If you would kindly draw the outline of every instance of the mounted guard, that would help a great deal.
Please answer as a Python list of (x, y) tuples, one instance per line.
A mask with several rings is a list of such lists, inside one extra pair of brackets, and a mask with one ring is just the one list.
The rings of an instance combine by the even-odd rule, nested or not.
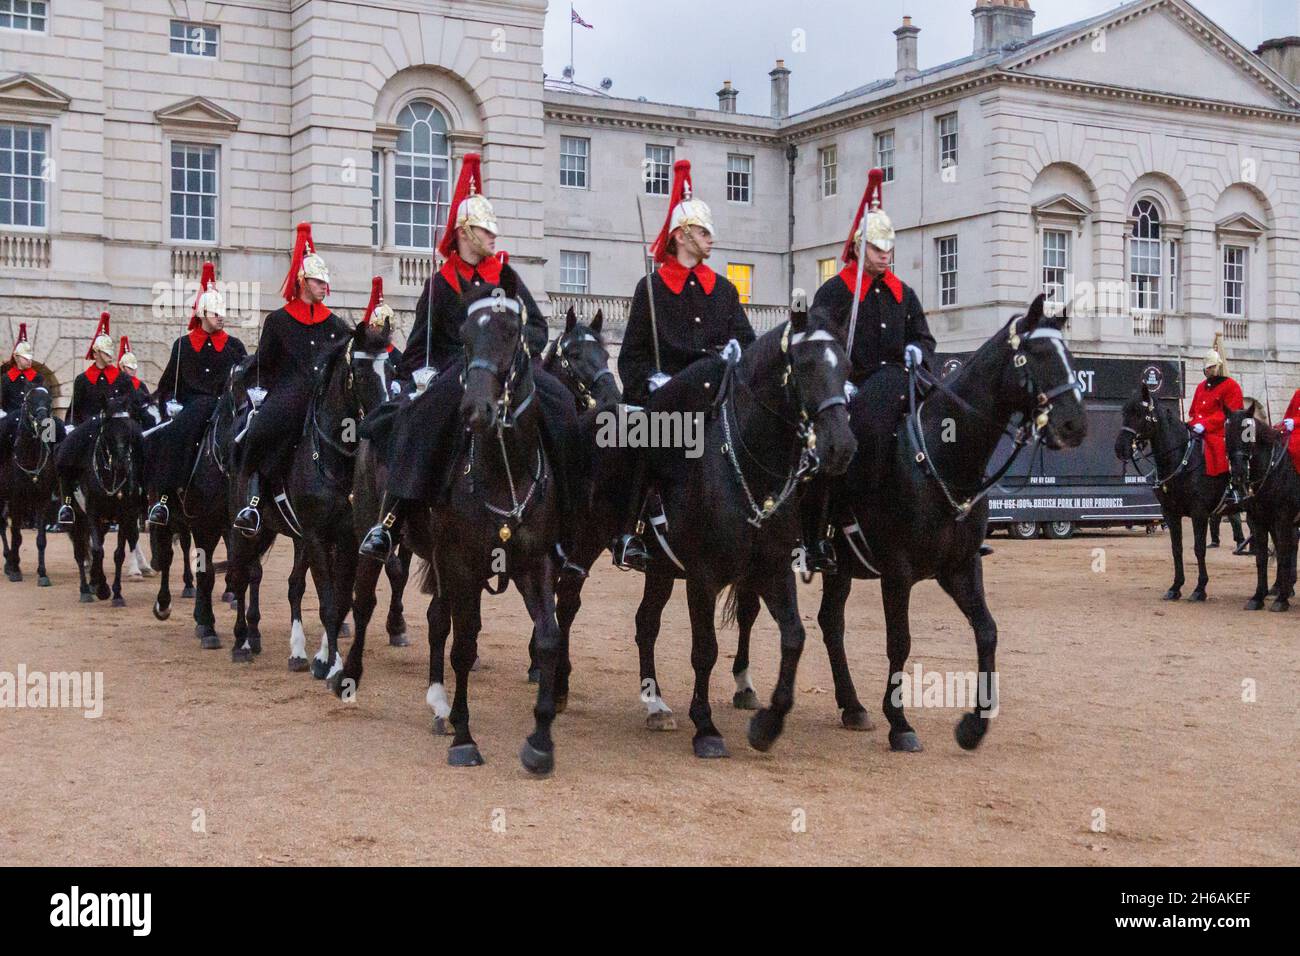
[(28, 340), (26, 323), (20, 323), (18, 335), (11, 353), (10, 365), (0, 375), (0, 465), (7, 461), (12, 452), (18, 424), (18, 415), (27, 394), (31, 389), (45, 385), (43, 375), (35, 368), (32, 348)]

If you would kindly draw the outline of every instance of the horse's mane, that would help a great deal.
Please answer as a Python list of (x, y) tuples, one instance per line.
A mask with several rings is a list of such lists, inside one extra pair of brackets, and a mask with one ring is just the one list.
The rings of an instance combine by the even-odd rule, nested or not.
[(781, 343), (787, 322), (783, 322), (760, 336), (743, 352), (737, 371), (746, 382), (759, 369), (776, 363), (781, 353)]
[(340, 341), (330, 346), (323, 352), (324, 360), (319, 370), (314, 377), (314, 384), (317, 389), (327, 386), (333, 376), (336, 364), (347, 349), (353, 342), (352, 334), (350, 333)]

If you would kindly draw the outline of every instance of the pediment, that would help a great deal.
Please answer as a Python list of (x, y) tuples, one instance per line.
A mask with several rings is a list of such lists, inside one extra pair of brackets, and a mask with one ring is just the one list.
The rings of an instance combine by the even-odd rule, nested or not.
[(0, 81), (0, 107), (7, 111), (55, 113), (67, 110), (71, 104), (71, 98), (54, 87), (27, 73), (18, 73)]
[(231, 132), (238, 128), (240, 117), (202, 96), (195, 96), (155, 111), (155, 116), (160, 125), (188, 129), (201, 129)]
[(1085, 218), (1093, 213), (1091, 209), (1073, 197), (1068, 194), (1062, 193), (1034, 205), (1033, 212), (1040, 216), (1044, 216), (1075, 219)]
[(1236, 213), (1221, 220), (1216, 223), (1216, 231), (1220, 233), (1228, 233), (1237, 235), (1257, 237), (1267, 232), (1267, 226), (1254, 217), (1246, 213)]

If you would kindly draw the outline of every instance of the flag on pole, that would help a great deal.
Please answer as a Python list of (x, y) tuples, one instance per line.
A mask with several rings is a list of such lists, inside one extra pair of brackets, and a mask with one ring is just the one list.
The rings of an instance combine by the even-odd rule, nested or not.
[(571, 5), (571, 22), (588, 29), (593, 29), (592, 25), (581, 18)]

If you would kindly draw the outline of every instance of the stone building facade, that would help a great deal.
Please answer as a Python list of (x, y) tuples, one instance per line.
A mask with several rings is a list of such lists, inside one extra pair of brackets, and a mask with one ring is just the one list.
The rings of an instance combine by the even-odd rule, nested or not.
[(919, 291), (943, 349), (972, 348), (1043, 286), (1072, 304), (1071, 343), (1079, 353), (1198, 357), (1219, 329), (1227, 332), (1230, 360), (1248, 393), (1263, 394), (1265, 369), (1275, 405), (1300, 381), (1300, 39), (1285, 35), (1249, 52), (1185, 0), (1135, 0), (1092, 19), (1036, 35), (1026, 0), (977, 0), (971, 55), (924, 71), (916, 66), (924, 22), (898, 27), (896, 72), (794, 115), (787, 108), (798, 55), (773, 67), (766, 111), (739, 112), (750, 96), (723, 82), (716, 110), (624, 99), (543, 78), (540, 53), (546, 0), (228, 0), (0, 0), (0, 185), (0, 304), (0, 352), (6, 353), (20, 319), (32, 329), (38, 360), (61, 382), (75, 375), (100, 309), (111, 309), (115, 332), (129, 333), (153, 381), (169, 340), (180, 331), (202, 260), (213, 258), (251, 341), (259, 314), (274, 306), (296, 221), (308, 219), (335, 277), (331, 305), (360, 314), (371, 274), (381, 274), (398, 314), (408, 314), (429, 267), (429, 230), (444, 213), (460, 155), (479, 150), (510, 256), (543, 303), (605, 309), (616, 326), (641, 270), (642, 224), (653, 233), (665, 214), (664, 176), (674, 157), (692, 159), (697, 194), (711, 203), (719, 228), (713, 264), (743, 286), (760, 325), (776, 321), (792, 285), (813, 289), (834, 265), (871, 165), (892, 166), (885, 199), (899, 232), (896, 270)]

